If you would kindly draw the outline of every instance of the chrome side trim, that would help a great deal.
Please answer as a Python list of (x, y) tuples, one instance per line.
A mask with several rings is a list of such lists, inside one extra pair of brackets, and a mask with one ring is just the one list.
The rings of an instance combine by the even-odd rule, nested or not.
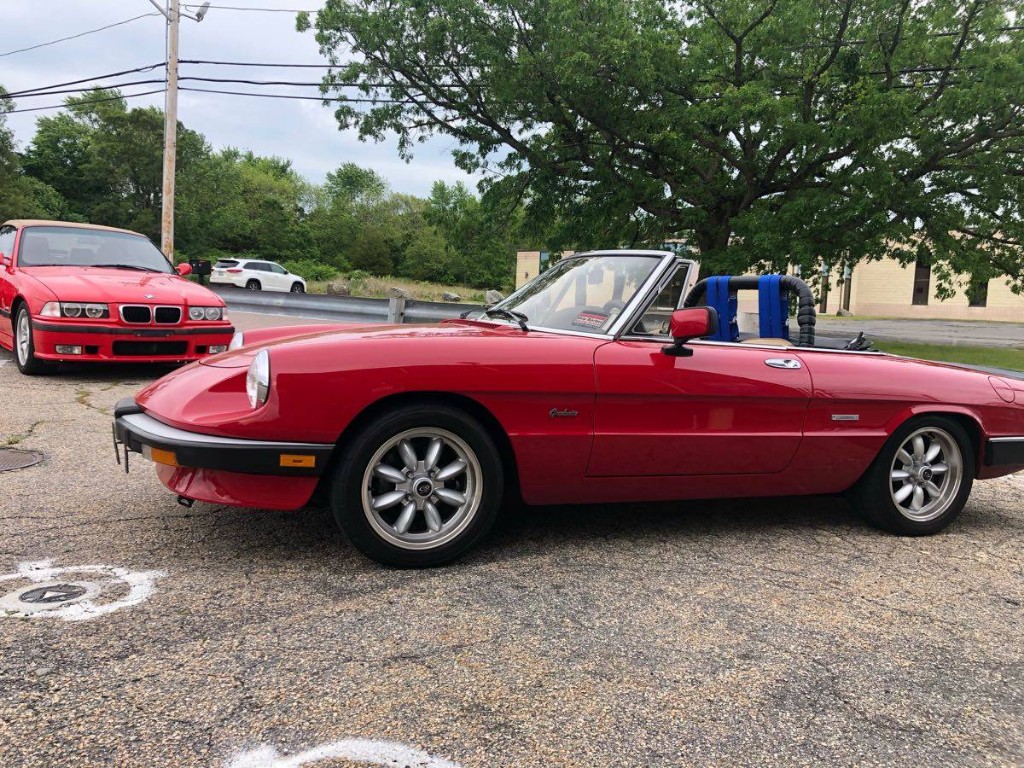
[(989, 438), (989, 442), (996, 443), (1018, 443), (1016, 442), (1024, 443), (1024, 436), (1019, 437), (1007, 437)]

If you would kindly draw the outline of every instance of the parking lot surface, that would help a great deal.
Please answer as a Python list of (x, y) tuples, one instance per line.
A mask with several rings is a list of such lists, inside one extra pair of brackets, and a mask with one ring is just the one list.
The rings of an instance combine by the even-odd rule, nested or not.
[[(114, 460), (110, 429), (111, 407), (162, 371), (143, 368), (80, 368), (41, 378), (21, 377), (9, 354), (0, 351), (0, 443), (44, 452), (41, 464), (0, 476), (0, 766), (218, 766), (231, 767), (397, 765), (421, 766), (1000, 765), (1024, 764), (1024, 476), (979, 483), (963, 516), (945, 534), (906, 540), (868, 529), (840, 499), (824, 498), (506, 510), (498, 529), (482, 547), (454, 566), (426, 571), (389, 570), (365, 560), (343, 541), (325, 509), (288, 514), (176, 503), (141, 458), (127, 476)], [(4, 594), (31, 595), (40, 608), (5, 612)]]

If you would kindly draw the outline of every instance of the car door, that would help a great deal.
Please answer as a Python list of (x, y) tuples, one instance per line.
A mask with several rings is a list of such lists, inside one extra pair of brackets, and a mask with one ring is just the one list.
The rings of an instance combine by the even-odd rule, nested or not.
[(276, 263), (268, 263), (270, 274), (273, 280), (273, 284), (276, 289), (287, 291), (290, 289), (289, 275), (285, 269)]
[(674, 293), (670, 299), (660, 296), (645, 310), (629, 333), (595, 351), (595, 373), (597, 385), (593, 449), (587, 471), (590, 476), (654, 476), (760, 474), (780, 472), (790, 463), (801, 441), (803, 424), (813, 391), (807, 367), (793, 349), (704, 342), (691, 343), (692, 357), (668, 356), (661, 351), (669, 341), (665, 320), (678, 303)]
[(0, 341), (9, 346), (13, 344), (13, 339), (11, 311), (16, 290), (13, 282), (14, 274), (13, 260), (16, 229), (10, 226), (2, 226), (0, 230), (0, 252), (5, 256), (7, 264), (0, 267)]

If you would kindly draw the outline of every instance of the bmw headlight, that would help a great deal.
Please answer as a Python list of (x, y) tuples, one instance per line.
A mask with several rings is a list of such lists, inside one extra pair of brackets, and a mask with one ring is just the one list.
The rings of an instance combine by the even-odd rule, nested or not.
[(189, 319), (195, 321), (207, 320), (211, 321), (224, 319), (227, 315), (223, 307), (208, 307), (196, 306), (189, 308)]
[(109, 308), (107, 304), (99, 303), (67, 302), (46, 302), (39, 315), (46, 317), (61, 317), (74, 318), (87, 317), (91, 319), (109, 318)]
[(269, 395), (270, 377), (269, 352), (264, 348), (257, 353), (249, 367), (246, 378), (246, 389), (251, 407), (256, 409), (265, 403)]

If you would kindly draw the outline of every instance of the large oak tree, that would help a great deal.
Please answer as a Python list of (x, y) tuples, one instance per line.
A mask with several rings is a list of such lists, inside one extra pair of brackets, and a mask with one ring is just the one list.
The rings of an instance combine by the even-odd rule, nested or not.
[(650, 242), (676, 235), (697, 246), (705, 263), (717, 271), (886, 256), (929, 259), (942, 273), (951, 268), (980, 275), (1005, 273), (1024, 289), (1022, 202), (1024, 198), (1024, 34), (1021, 2), (878, 0), (329, 0), (315, 19), (317, 41), (334, 66), (323, 92), (344, 98), (336, 112), (340, 124), (377, 141), (395, 135), (405, 155), (425, 136), (441, 133), (457, 140), (456, 160), (466, 171), (486, 170), (489, 198), (525, 202), (532, 222), (578, 246)]

